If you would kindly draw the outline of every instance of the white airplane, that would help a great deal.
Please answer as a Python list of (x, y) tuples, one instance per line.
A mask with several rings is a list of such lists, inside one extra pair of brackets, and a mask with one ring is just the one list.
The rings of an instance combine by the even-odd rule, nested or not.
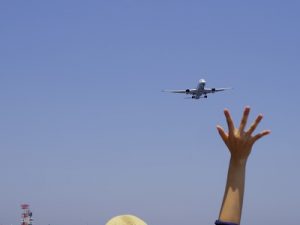
[[(212, 93), (213, 93), (230, 89), (233, 89), (231, 88), (205, 88), (206, 81), (204, 79), (200, 79), (196, 89), (177, 90), (164, 90), (165, 92), (178, 93), (188, 94), (192, 95), (191, 99), (207, 98), (207, 94)], [(201, 97), (202, 96), (204, 97)]]

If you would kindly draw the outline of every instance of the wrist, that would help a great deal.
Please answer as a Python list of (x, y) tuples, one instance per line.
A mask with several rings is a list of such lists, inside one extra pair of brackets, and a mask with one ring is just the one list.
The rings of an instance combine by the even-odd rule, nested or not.
[(245, 159), (237, 159), (233, 157), (231, 157), (230, 160), (230, 165), (237, 167), (245, 167), (247, 163), (247, 158)]

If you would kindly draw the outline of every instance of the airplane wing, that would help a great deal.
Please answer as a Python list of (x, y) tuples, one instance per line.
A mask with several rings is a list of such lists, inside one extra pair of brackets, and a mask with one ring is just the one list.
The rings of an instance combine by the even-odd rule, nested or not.
[(207, 88), (206, 90), (205, 88), (205, 93), (213, 93), (222, 91), (231, 89), (233, 88)]
[(187, 89), (185, 90), (162, 90), (165, 92), (176, 93), (189, 94), (193, 94), (191, 95), (196, 94), (197, 89), (196, 91), (196, 89)]

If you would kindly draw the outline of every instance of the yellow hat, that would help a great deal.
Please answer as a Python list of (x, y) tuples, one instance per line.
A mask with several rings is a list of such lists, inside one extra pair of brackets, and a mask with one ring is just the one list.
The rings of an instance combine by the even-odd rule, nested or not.
[(137, 217), (132, 215), (121, 215), (113, 218), (106, 223), (106, 225), (147, 225), (146, 223)]

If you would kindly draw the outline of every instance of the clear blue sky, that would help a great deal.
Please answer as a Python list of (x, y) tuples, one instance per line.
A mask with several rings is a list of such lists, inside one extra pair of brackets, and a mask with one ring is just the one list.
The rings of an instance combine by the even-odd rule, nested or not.
[[(273, 134), (258, 142), (248, 163), (244, 211), (242, 221), (244, 225), (293, 224), (299, 220), (300, 197), (299, 166), (300, 154), (299, 150), (300, 42), (300, 3), (296, 1), (253, 1), (247, 3), (238, 1), (36, 1), (1, 1), (0, 8), (0, 128), (0, 175), (1, 179), (0, 196), (0, 225), (20, 224), (20, 203), (30, 203), (36, 225), (102, 225), (113, 216), (126, 213), (134, 214), (142, 218), (150, 225), (212, 224), (217, 217), (223, 194), (229, 156), (215, 129), (217, 124), (225, 125), (223, 110), (227, 106), (238, 123), (244, 105), (252, 106), (251, 120), (261, 111), (265, 117), (258, 130), (271, 129)], [(206, 100), (195, 101), (185, 100), (184, 96), (161, 93), (162, 89), (182, 89), (195, 87), (199, 78), (205, 78), (209, 87), (233, 87), (233, 90), (209, 96)]]

